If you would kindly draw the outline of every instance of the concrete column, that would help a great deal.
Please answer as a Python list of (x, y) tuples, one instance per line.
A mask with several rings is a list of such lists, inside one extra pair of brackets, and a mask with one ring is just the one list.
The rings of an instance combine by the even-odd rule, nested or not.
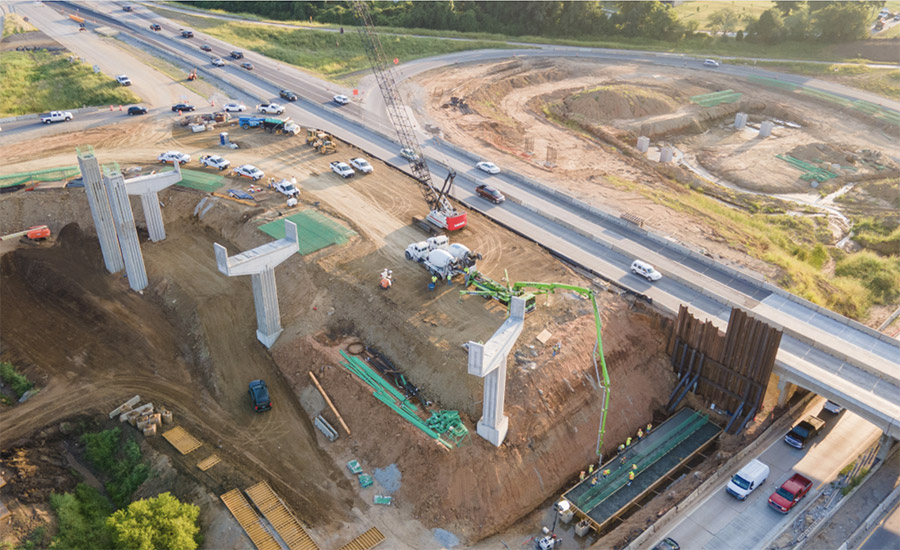
[(251, 275), (254, 299), (258, 328), (256, 332), (257, 338), (268, 348), (272, 346), (282, 331), (278, 301), (274, 268), (299, 250), (298, 230), (296, 224), (285, 219), (285, 238), (271, 242), (234, 256), (229, 257), (224, 246), (214, 243), (214, 250), (219, 271), (228, 276)]
[(743, 129), (746, 125), (747, 120), (748, 116), (746, 113), (739, 113), (741, 112), (735, 114), (734, 129)]
[(876, 458), (882, 461), (886, 460), (891, 449), (897, 440), (884, 433), (883, 432), (879, 442), (880, 446)]
[(647, 153), (649, 146), (650, 142), (649, 137), (641, 136), (637, 140), (637, 149), (642, 153)]
[(136, 291), (142, 291), (148, 284), (146, 272), (129, 198), (125, 188), (124, 178), (120, 172), (113, 172), (104, 179), (116, 228), (119, 244), (124, 260), (126, 272), (129, 282), (129, 286)]
[(795, 385), (779, 377), (779, 379), (777, 387), (779, 391), (779, 394), (777, 402), (777, 406), (781, 407), (785, 406), (788, 401), (796, 389)]
[(160, 191), (182, 180), (180, 165), (176, 163), (174, 171), (160, 173), (132, 178), (125, 181), (127, 194), (132, 195), (140, 195), (145, 218), (150, 239), (155, 243), (165, 239), (166, 235), (158, 195)]
[(774, 125), (773, 121), (765, 121), (761, 123), (759, 132), (758, 137), (763, 138), (769, 137), (771, 135)]
[(510, 300), (510, 315), (486, 344), (468, 342), (468, 373), (484, 378), (483, 414), (477, 425), (477, 433), (496, 446), (502, 445), (508, 430), (508, 417), (503, 414), (505, 395), (507, 357), (524, 326), (525, 300), (516, 296)]
[(99, 163), (92, 151), (79, 151), (78, 162), (85, 186), (85, 190), (100, 245), (105, 267), (109, 273), (115, 273), (123, 270), (125, 266), (116, 233), (116, 227)]
[(662, 163), (670, 163), (673, 158), (673, 151), (671, 146), (665, 146), (660, 149), (660, 153), (659, 162)]

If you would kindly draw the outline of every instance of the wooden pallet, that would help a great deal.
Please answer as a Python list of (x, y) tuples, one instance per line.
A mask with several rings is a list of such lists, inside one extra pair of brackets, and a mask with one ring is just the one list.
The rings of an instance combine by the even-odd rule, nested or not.
[(263, 481), (245, 490), (250, 499), (274, 528), (276, 532), (286, 544), (290, 550), (318, 550), (318, 546), (309, 536), (296, 518), (266, 482)]
[(220, 462), (220, 458), (214, 454), (198, 462), (197, 466), (200, 470), (205, 471), (209, 469)]
[(176, 427), (162, 434), (162, 436), (174, 446), (181, 454), (185, 455), (193, 451), (202, 446), (202, 442), (196, 439), (180, 426), (176, 426)]
[(262, 525), (259, 517), (238, 489), (234, 489), (220, 496), (221, 499), (247, 534), (258, 550), (282, 550), (281, 546), (271, 534)]
[(340, 550), (368, 550), (376, 546), (385, 540), (385, 536), (374, 526), (359, 536), (340, 548)]

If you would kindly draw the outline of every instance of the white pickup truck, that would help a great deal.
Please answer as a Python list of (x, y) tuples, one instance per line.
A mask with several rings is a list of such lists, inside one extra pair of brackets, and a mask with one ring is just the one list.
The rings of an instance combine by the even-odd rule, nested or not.
[(295, 197), (299, 195), (299, 190), (295, 186), (293, 182), (286, 179), (282, 179), (282, 180), (274, 184), (274, 189), (288, 197)]
[(205, 155), (200, 157), (200, 164), (204, 166), (215, 168), (222, 170), (227, 169), (230, 165), (230, 161), (220, 156), (216, 155)]
[(42, 114), (40, 118), (41, 122), (47, 124), (54, 122), (59, 122), (72, 120), (74, 118), (71, 112), (65, 111), (53, 111), (46, 114)]
[(343, 162), (339, 161), (335, 161), (330, 163), (332, 171), (344, 178), (352, 177), (355, 173), (353, 169), (347, 164)]

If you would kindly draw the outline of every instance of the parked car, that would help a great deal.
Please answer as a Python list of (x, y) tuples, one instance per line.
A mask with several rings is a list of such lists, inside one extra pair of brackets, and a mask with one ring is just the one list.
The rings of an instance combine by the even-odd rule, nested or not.
[(500, 172), (500, 169), (494, 163), (490, 162), (483, 161), (476, 164), (476, 168), (481, 170), (490, 174), (496, 174)]
[(243, 62), (245, 63), (241, 63), (241, 67), (247, 70), (253, 70), (254, 67), (253, 67), (252, 63), (248, 62)]
[(240, 190), (236, 189), (229, 189), (227, 192), (229, 196), (234, 198), (251, 201), (255, 201), (255, 198), (250, 194)]
[(654, 546), (653, 550), (680, 550), (680, 545), (673, 539), (669, 537), (666, 537), (655, 546)]
[(496, 189), (490, 186), (486, 185), (478, 185), (475, 190), (477, 194), (495, 204), (501, 203), (505, 201), (505, 196)]
[(796, 473), (785, 482), (769, 497), (768, 502), (772, 508), (781, 513), (785, 514), (807, 494), (812, 486), (812, 481), (798, 473)]
[(717, 61), (713, 59), (706, 59), (703, 64), (704, 66), (713, 67), (719, 67), (720, 63)]
[(343, 95), (335, 95), (333, 98), (334, 102), (340, 105), (344, 105), (349, 104), (350, 100), (347, 96)]
[(286, 196), (291, 197), (295, 197), (299, 195), (299, 191), (296, 187), (293, 182), (286, 179), (282, 179), (282, 180), (274, 184), (274, 189), (279, 192)]
[(280, 105), (276, 103), (263, 103), (258, 106), (259, 112), (267, 114), (282, 114), (285, 110), (284, 106)]
[(347, 164), (343, 162), (339, 161), (334, 161), (329, 164), (333, 172), (339, 175), (343, 178), (347, 178), (352, 177), (355, 173), (353, 169)]
[(168, 163), (175, 164), (176, 162), (180, 164), (184, 164), (189, 163), (191, 159), (190, 155), (184, 154), (178, 151), (168, 151), (163, 153), (158, 156), (158, 160), (162, 163)]
[(213, 57), (215, 58), (211, 58), (211, 64), (218, 67), (224, 66), (226, 64), (224, 60), (219, 57)]
[(212, 49), (209, 45), (205, 44), (204, 44), (199, 48), (203, 51), (208, 52), (212, 51)]
[(199, 161), (202, 166), (206, 166), (216, 168), (221, 171), (226, 169), (230, 166), (230, 162), (222, 157), (218, 155), (205, 155), (200, 157)]
[(131, 106), (126, 113), (130, 116), (147, 114), (148, 110), (142, 106)]
[(171, 109), (174, 112), (181, 111), (186, 112), (195, 110), (195, 107), (192, 105), (184, 103), (178, 103), (180, 104), (173, 105)]
[(240, 51), (233, 51), (229, 53), (231, 58), (238, 60), (236, 59), (242, 59), (244, 56), (242, 52)]
[(349, 161), (350, 165), (355, 169), (365, 174), (373, 173), (373, 168), (371, 164), (365, 159), (361, 158), (354, 158)]
[(280, 91), (280, 97), (287, 100), (288, 101), (296, 101), (298, 98), (297, 94), (289, 90), (284, 89)]
[(822, 409), (834, 415), (841, 413), (844, 409), (842, 406), (830, 400), (827, 400)]
[(419, 160), (419, 158), (415, 151), (409, 148), (403, 148), (400, 152), (400, 156), (406, 159), (414, 162)]
[(248, 177), (254, 181), (258, 181), (264, 177), (264, 172), (252, 165), (241, 165), (233, 170), (231, 174), (241, 177)]
[(227, 112), (242, 112), (246, 110), (246, 106), (242, 104), (234, 102), (229, 102), (231, 103), (227, 103), (223, 106), (223, 110)]
[(85, 184), (82, 176), (74, 179), (70, 180), (65, 184), (65, 188), (84, 188)]
[(133, 84), (128, 76), (123, 74), (124, 75), (119, 75), (115, 77), (117, 82), (121, 85), (124, 86), (130, 86)]
[(824, 425), (824, 421), (817, 417), (810, 415), (792, 428), (785, 437), (784, 441), (791, 446), (800, 449), (804, 448), (804, 445), (815, 436)]
[(769, 466), (757, 459), (753, 459), (735, 474), (726, 486), (726, 491), (740, 500), (745, 500), (753, 490), (766, 482), (770, 470)]
[(248, 392), (251, 400), (251, 404), (256, 412), (261, 412), (269, 410), (272, 408), (272, 404), (266, 383), (262, 380), (254, 380), (249, 383), (249, 388)]
[(151, 30), (156, 31), (161, 31), (162, 29), (160, 25), (158, 24), (152, 24), (149, 26)]
[(657, 281), (662, 278), (662, 275), (651, 265), (640, 260), (635, 260), (631, 265), (631, 272), (644, 277), (652, 282)]

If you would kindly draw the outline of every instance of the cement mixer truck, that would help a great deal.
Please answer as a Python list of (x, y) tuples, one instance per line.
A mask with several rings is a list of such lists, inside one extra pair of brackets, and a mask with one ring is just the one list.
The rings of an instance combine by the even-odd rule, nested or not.
[(451, 278), (455, 275), (464, 273), (464, 269), (474, 267), (476, 260), (481, 259), (480, 254), (474, 254), (464, 245), (457, 243), (450, 244), (446, 236), (438, 236), (427, 240), (410, 244), (405, 251), (406, 258), (422, 264), (434, 275), (442, 279)]

